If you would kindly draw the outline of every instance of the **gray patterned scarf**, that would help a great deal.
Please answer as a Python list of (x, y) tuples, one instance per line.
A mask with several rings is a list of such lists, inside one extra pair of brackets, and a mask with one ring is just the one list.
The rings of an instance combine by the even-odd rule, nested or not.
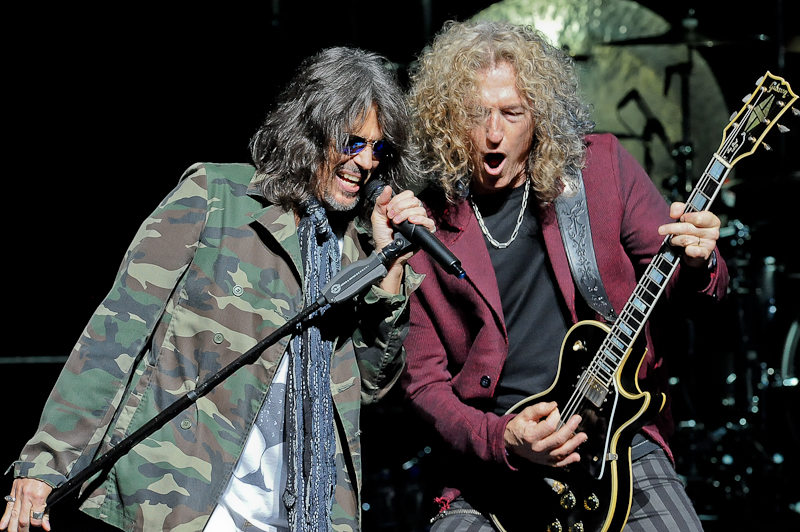
[[(313, 532), (331, 529), (331, 508), (336, 482), (335, 455), (334, 407), (330, 385), (330, 361), (334, 346), (332, 341), (323, 340), (319, 328), (313, 324), (329, 306), (309, 316), (310, 322), (303, 331), (292, 338), (290, 346), (290, 358), (287, 382), (287, 408), (288, 478), (284, 501), (288, 511), (290, 529), (294, 532)], [(337, 239), (330, 226), (324, 208), (314, 199), (304, 205), (305, 210), (298, 227), (304, 271), (304, 306), (311, 305), (319, 298), (323, 288), (340, 269), (340, 253)]]

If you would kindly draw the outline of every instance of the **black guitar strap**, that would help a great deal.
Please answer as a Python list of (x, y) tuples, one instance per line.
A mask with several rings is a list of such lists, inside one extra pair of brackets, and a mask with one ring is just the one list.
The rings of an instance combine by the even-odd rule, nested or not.
[(610, 302), (602, 282), (597, 264), (592, 238), (585, 191), (581, 172), (578, 176), (578, 191), (573, 197), (560, 196), (554, 201), (560, 230), (574, 280), (581, 294), (588, 305), (602, 316), (607, 322), (612, 323), (618, 318)]

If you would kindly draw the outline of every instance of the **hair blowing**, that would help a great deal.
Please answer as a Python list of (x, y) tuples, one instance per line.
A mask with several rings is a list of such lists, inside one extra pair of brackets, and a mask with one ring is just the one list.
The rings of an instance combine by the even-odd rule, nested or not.
[(418, 150), (413, 140), (406, 101), (390, 63), (382, 56), (355, 48), (333, 47), (322, 51), (306, 59), (276, 101), (275, 108), (269, 114), (250, 142), (251, 155), (259, 176), (263, 193), (270, 202), (292, 209), (313, 196), (317, 187), (318, 175), (326, 170), (338, 155), (337, 146), (343, 146), (349, 133), (358, 130), (365, 121), (369, 110), (374, 104), (383, 137), (392, 146), (389, 155), (384, 157), (373, 173), (396, 190), (406, 189), (419, 182), (420, 174)]
[(483, 115), (477, 107), (479, 90), (477, 74), (499, 63), (508, 62), (517, 74), (516, 87), (533, 119), (532, 148), (527, 163), (527, 173), (540, 202), (552, 202), (566, 186), (572, 186), (585, 161), (584, 136), (595, 127), (590, 118), (590, 109), (579, 97), (578, 79), (572, 59), (561, 50), (550, 45), (541, 34), (529, 27), (500, 22), (461, 22), (449, 21), (435, 37), (431, 45), (423, 51), (411, 73), (412, 86), (409, 96), (415, 131), (420, 140), (426, 170), (436, 175), (438, 184), (450, 202), (456, 202), (468, 193), (473, 167), (470, 157), (471, 143), (469, 133)]

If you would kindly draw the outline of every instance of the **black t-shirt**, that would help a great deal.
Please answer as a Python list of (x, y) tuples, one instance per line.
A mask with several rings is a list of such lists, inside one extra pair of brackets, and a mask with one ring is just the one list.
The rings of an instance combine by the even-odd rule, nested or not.
[[(544, 391), (551, 386), (557, 372), (561, 346), (571, 324), (568, 310), (559, 291), (546, 249), (538, 218), (537, 200), (531, 192), (518, 236), (504, 249), (495, 248), (483, 234), (496, 275), (509, 341), (509, 352), (495, 392), (494, 412), (499, 415), (504, 414), (519, 401)], [(503, 243), (509, 240), (514, 231), (523, 202), (524, 185), (507, 192), (473, 197), (487, 229), (496, 241)], [(640, 433), (632, 441), (632, 459), (637, 459), (659, 447)], [(592, 312), (579, 296), (576, 305), (580, 317)]]
[[(518, 235), (509, 246), (503, 249), (496, 249), (484, 235), (496, 276), (509, 340), (509, 353), (495, 393), (495, 413), (503, 414), (519, 401), (546, 389), (552, 384), (557, 371), (560, 347), (570, 325), (567, 311), (557, 288), (555, 278), (546, 251), (543, 237), (537, 215), (537, 201), (532, 190)], [(523, 201), (524, 185), (507, 192), (473, 197), (487, 229), (494, 239), (502, 243), (510, 238), (515, 228)]]

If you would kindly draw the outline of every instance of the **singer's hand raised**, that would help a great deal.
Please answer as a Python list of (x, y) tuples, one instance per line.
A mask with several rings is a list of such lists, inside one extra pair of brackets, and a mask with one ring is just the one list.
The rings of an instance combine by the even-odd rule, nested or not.
[[(373, 237), (377, 249), (381, 249), (393, 242), (395, 230), (391, 223), (399, 224), (406, 220), (411, 223), (424, 226), (431, 232), (435, 231), (435, 223), (426, 215), (426, 210), (421, 202), (412, 192), (407, 190), (393, 196), (391, 188), (387, 185), (376, 199), (371, 218)], [(402, 279), (404, 265), (414, 253), (408, 253), (397, 258), (390, 268), (388, 273), (381, 283), (381, 287), (385, 290), (392, 293), (399, 293)]]

